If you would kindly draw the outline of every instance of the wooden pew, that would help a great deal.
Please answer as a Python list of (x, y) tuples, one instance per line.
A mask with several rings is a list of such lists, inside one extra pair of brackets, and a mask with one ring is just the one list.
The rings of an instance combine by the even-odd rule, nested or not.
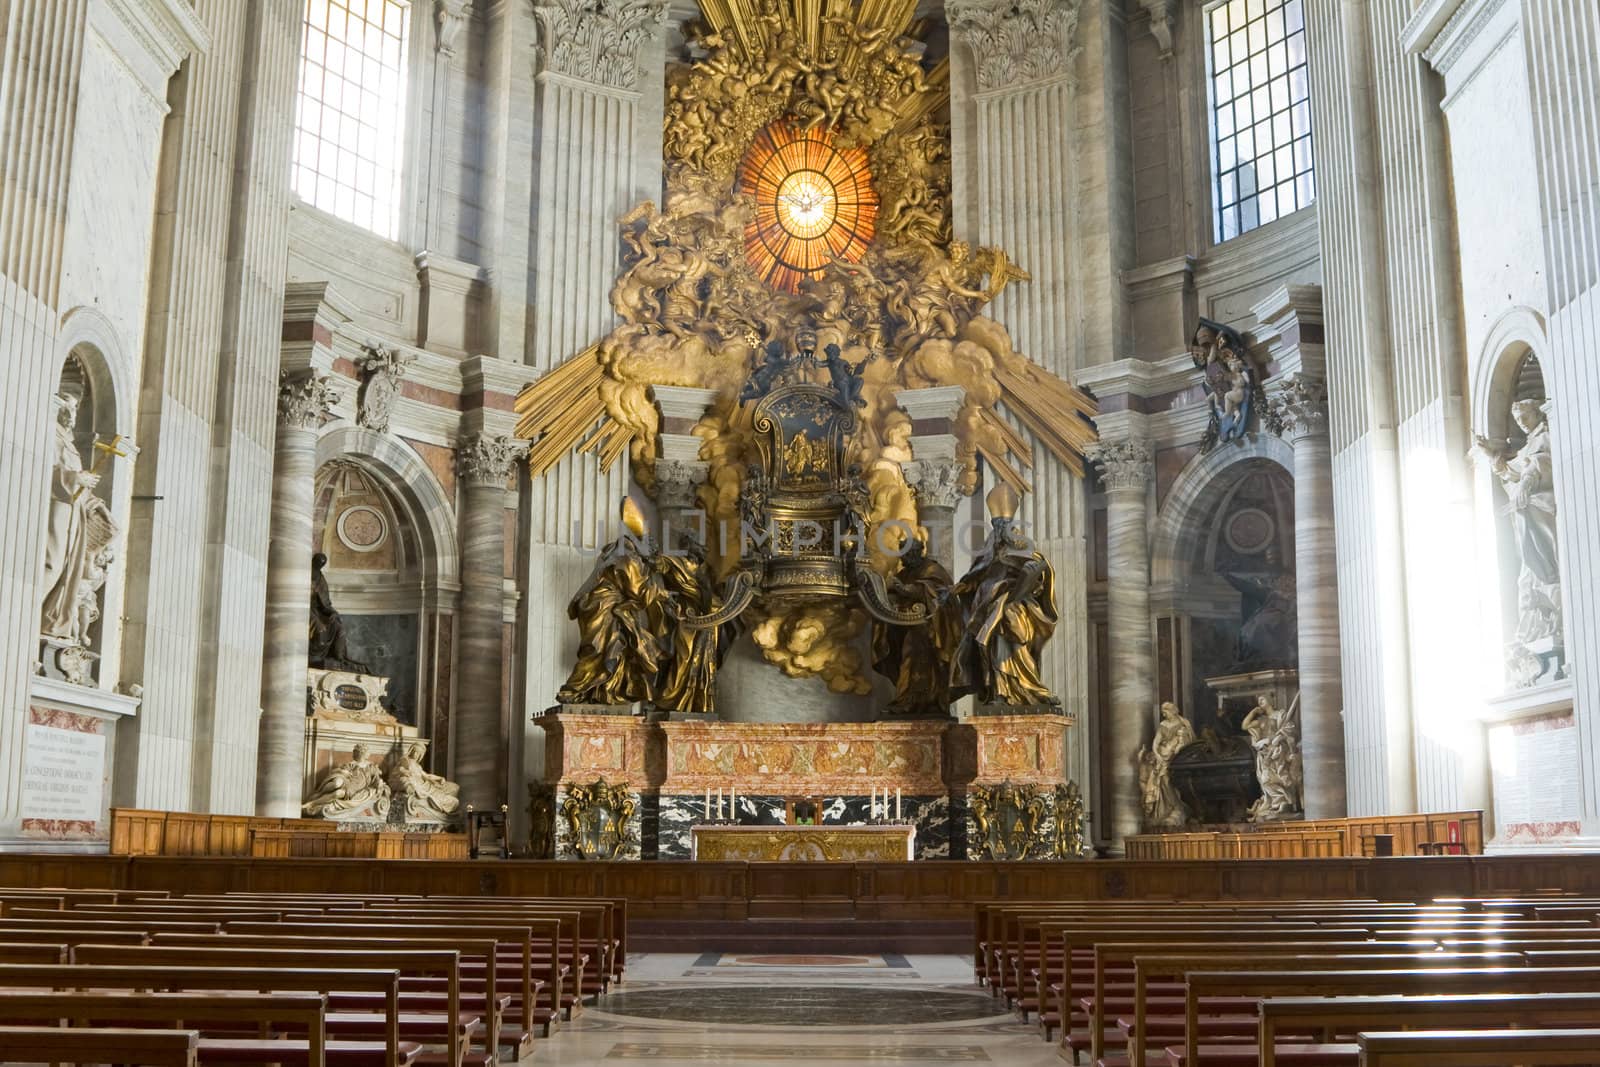
[[(1515, 953), (1460, 954), (1431, 952), (1397, 952), (1383, 943), (1366, 943), (1365, 947), (1345, 947), (1334, 953), (1324, 952), (1321, 946), (1307, 946), (1303, 952), (1257, 953), (1251, 950), (1237, 951), (1225, 946), (1210, 946), (1203, 954), (1181, 954), (1144, 949), (1134, 958), (1135, 978), (1129, 1046), (1130, 1067), (1145, 1067), (1145, 1053), (1153, 1037), (1158, 1040), (1164, 1033), (1150, 1009), (1149, 984), (1152, 978), (1176, 978), (1184, 990), (1172, 1007), (1183, 1013), (1163, 1017), (1182, 1021), (1176, 1035), (1187, 1041), (1192, 1033), (1196, 1044), (1205, 1036), (1196, 994), (1194, 1013), (1189, 1011), (1193, 986), (1189, 973), (1200, 970), (1212, 974), (1228, 972), (1318, 972), (1394, 970), (1445, 971), (1467, 967), (1521, 967), (1524, 960)], [(1257, 994), (1218, 994), (1243, 1002), (1233, 1006), (1253, 1014)]]
[[(1197, 1024), (1202, 1002), (1224, 997), (1265, 999), (1273, 996), (1424, 995), (1486, 993), (1600, 992), (1600, 967), (1470, 967), (1443, 969), (1318, 970), (1311, 966), (1302, 971), (1192, 971), (1186, 974), (1185, 1014), (1186, 1028), (1184, 1045), (1166, 1050), (1171, 1067), (1198, 1067), (1218, 1060), (1202, 1053), (1222, 1051), (1222, 1063), (1232, 1064), (1240, 1046), (1210, 1046), (1202, 1051)], [(1244, 1048), (1251, 1063), (1256, 1060), (1256, 1048), (1248, 1044)]]
[(1585, 1028), (1600, 1017), (1600, 993), (1573, 993), (1430, 995), (1411, 996), (1379, 995), (1328, 997), (1271, 997), (1260, 1001), (1258, 1041), (1260, 1067), (1276, 1067), (1276, 1049), (1285, 1034), (1315, 1033), (1322, 1041), (1349, 1041), (1349, 1060), (1353, 1067), (1358, 1056), (1354, 1036), (1362, 1030), (1417, 1029), (1495, 1029), (1513, 1022), (1522, 1027), (1557, 1029)]
[(388, 953), (380, 963), (368, 955), (356, 961), (330, 953), (300, 954), (183, 953), (146, 946), (82, 946), (75, 951), (80, 960), (57, 968), (0, 966), (0, 985), (58, 989), (149, 989), (182, 992), (210, 990), (290, 991), (324, 993), (333, 1004), (341, 995), (373, 998), (382, 1004), (381, 1024), (377, 1028), (377, 1040), (344, 1032), (356, 1019), (339, 1009), (326, 1020), (331, 1036), (330, 1050), (344, 1057), (402, 1067), (420, 1054), (419, 1044), (402, 1040), (401, 1027), (406, 1018), (401, 1006), (399, 964), (413, 962), (403, 953)]
[(52, 942), (14, 942), (0, 940), (0, 962), (28, 964), (66, 963), (70, 947), (58, 941)]
[[(492, 953), (495, 942), (464, 939), (315, 937), (232, 935), (158, 935), (151, 946), (114, 951), (108, 948), (75, 949), (75, 961), (133, 963), (142, 958), (162, 963), (246, 966), (253, 962), (286, 966), (315, 966), (321, 961), (356, 967), (395, 967), (401, 972), (400, 1037), (447, 1045), (450, 1064), (460, 1067), (469, 1062), (467, 1037), (482, 1024), (486, 1048), (483, 1059), (493, 1059), (498, 1035), (490, 1009), (470, 1007), (461, 987), (461, 956)], [(340, 1010), (376, 1012), (371, 1000), (354, 995), (333, 998)], [(417, 978), (444, 978), (443, 1004), (435, 994), (407, 988)], [(492, 975), (482, 1000), (494, 1005)], [(370, 1033), (374, 1023), (370, 1021), (357, 1032)], [(361, 1021), (353, 1018), (347, 1021), (352, 1029)]]
[(198, 1033), (192, 1030), (30, 1027), (0, 1026), (0, 1046), (9, 1058), (29, 1063), (105, 1063), (114, 1062), (152, 1067), (196, 1067), (199, 1042)]
[(1511, 1062), (1527, 1067), (1554, 1065), (1591, 1065), (1600, 1060), (1600, 1029), (1567, 1030), (1427, 1031), (1361, 1033), (1358, 1038), (1360, 1067), (1498, 1067)]
[(182, 1030), (200, 1023), (200, 1031), (222, 1027), (273, 1030), (286, 1023), (296, 1033), (306, 1033), (305, 1039), (216, 1037), (200, 1037), (199, 1062), (249, 1060), (307, 1067), (326, 1067), (325, 996), (318, 994), (216, 995), (206, 996), (178, 993), (97, 993), (0, 990), (0, 1025), (31, 1025), (43, 1020), (83, 1021), (89, 1027), (113, 1025), (119, 1028), (146, 1028), (137, 1023), (160, 1024), (153, 1029)]

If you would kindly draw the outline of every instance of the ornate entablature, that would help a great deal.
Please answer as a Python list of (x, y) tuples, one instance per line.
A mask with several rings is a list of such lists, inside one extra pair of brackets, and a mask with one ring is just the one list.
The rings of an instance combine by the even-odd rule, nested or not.
[[(707, 473), (696, 494), (712, 529), (738, 529), (751, 496), (750, 468), (761, 459), (762, 431), (740, 393), (761, 371), (767, 352), (809, 353), (824, 392), (841, 372), (855, 382), (836, 475), (852, 471), (861, 502), (860, 562), (881, 578), (896, 571), (899, 537), (875, 537), (891, 523), (919, 529), (919, 501), (905, 474), (911, 421), (895, 394), (935, 386), (961, 386), (965, 391), (951, 423), (956, 452), (934, 495), (942, 506), (974, 492), (985, 464), (1018, 494), (1030, 491), (1031, 448), (1016, 424), (1081, 476), (1083, 451), (1093, 440), (1093, 399), (1029, 361), (984, 309), (1008, 285), (1029, 277), (998, 248), (973, 248), (951, 237), (948, 63), (911, 38), (916, 4), (906, 0), (833, 12), (787, 0), (736, 0), (707, 7), (693, 47), (698, 59), (669, 70), (665, 111), (665, 201), (643, 203), (623, 216), (624, 268), (610, 295), (620, 326), (531, 385), (518, 399), (519, 435), (532, 442), (528, 465), (536, 479), (574, 450), (593, 452), (607, 469), (626, 451), (637, 483), (655, 495), (661, 422), (651, 390), (664, 386), (711, 390), (718, 396), (693, 429)], [(867, 692), (864, 664), (852, 647), (867, 618), (846, 597), (766, 599), (752, 636), (766, 658), (790, 674), (821, 675), (837, 691)], [(995, 9), (1029, 42), (1011, 49), (1013, 70), (1040, 74), (1064, 64), (1077, 16), (1075, 3), (1030, 3)], [(735, 553), (711, 546), (711, 565), (724, 577), (741, 565)], [(573, 13), (558, 4), (541, 15), (548, 31)]]

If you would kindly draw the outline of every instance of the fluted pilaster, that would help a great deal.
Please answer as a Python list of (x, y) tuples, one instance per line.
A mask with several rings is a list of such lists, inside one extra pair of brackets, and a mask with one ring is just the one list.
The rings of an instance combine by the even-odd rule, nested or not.
[(504, 598), (506, 486), (516, 461), (526, 452), (526, 443), (501, 435), (477, 433), (459, 441), (455, 465), (463, 486), (461, 517), (461, 599), (455, 743), (455, 775), (462, 788), (462, 801), (483, 811), (507, 802), (508, 784), (505, 754), (509, 748), (505, 706)]
[(1125, 836), (1139, 832), (1142, 814), (1136, 763), (1138, 749), (1148, 741), (1153, 727), (1154, 689), (1154, 656), (1150, 617), (1147, 498), (1153, 470), (1151, 447), (1141, 439), (1101, 443), (1089, 455), (1100, 471), (1108, 502), (1108, 635), (1111, 691), (1109, 721), (1105, 723), (1109, 766), (1103, 771), (1104, 802), (1109, 814), (1112, 849), (1121, 850)]
[(308, 629), (318, 428), (339, 397), (327, 377), (315, 373), (283, 376), (280, 384), (274, 460), (270, 537), (267, 561), (267, 593), (256, 791), (256, 814), (269, 817), (298, 817), (301, 811), (308, 656)]

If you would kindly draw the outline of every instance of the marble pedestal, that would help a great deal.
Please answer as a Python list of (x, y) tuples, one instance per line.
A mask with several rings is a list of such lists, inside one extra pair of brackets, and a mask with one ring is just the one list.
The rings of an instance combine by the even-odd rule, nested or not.
[(535, 793), (533, 820), (539, 841), (548, 833), (559, 859), (570, 856), (557, 813), (574, 786), (624, 785), (636, 806), (628, 826), (638, 842), (622, 858), (689, 859), (692, 826), (728, 819), (741, 825), (781, 826), (793, 823), (795, 804), (804, 801), (816, 807), (819, 827), (847, 827), (894, 821), (914, 826), (916, 858), (965, 858), (965, 797), (971, 786), (1009, 782), (1051, 788), (1066, 783), (1066, 734), (1073, 720), (1060, 714), (997, 714), (959, 722), (935, 720), (811, 723), (764, 723), (708, 721), (649, 721), (638, 717), (552, 712), (533, 720), (546, 732), (544, 788)]
[(117, 722), (135, 713), (140, 702), (135, 698), (50, 678), (36, 677), (31, 680), (20, 764), (19, 820), (0, 827), (0, 850), (97, 853), (109, 850), (111, 781)]

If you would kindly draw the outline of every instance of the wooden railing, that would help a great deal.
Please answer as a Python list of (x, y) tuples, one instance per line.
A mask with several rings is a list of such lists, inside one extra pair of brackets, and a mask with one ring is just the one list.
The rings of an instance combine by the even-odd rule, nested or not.
[(1378, 838), (1390, 837), (1394, 855), (1445, 854), (1482, 855), (1484, 843), (1482, 811), (1455, 812), (1279, 822), (1202, 831), (1137, 835), (1126, 838), (1126, 856), (1130, 859), (1155, 860), (1223, 859), (1289, 859), (1331, 857), (1357, 857), (1374, 855)]
[(110, 852), (114, 855), (139, 856), (298, 858), (467, 859), (467, 835), (456, 833), (427, 833), (342, 831), (323, 820), (245, 816), (112, 808)]

